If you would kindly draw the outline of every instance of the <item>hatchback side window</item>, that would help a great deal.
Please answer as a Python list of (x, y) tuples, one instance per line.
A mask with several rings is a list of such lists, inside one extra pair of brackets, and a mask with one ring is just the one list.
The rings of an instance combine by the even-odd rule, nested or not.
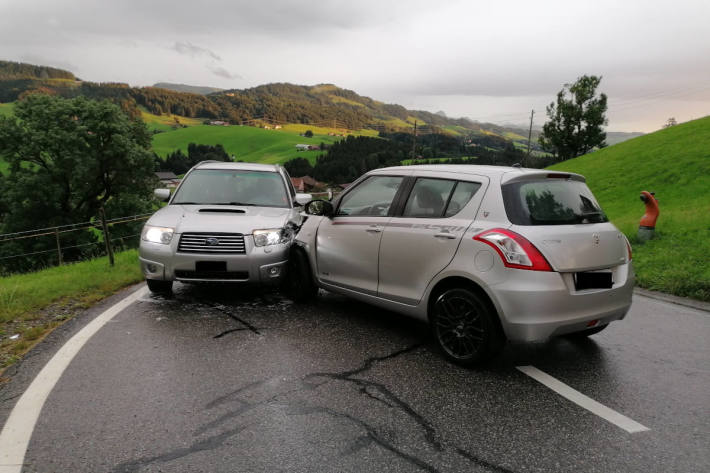
[(403, 177), (391, 176), (371, 176), (345, 195), (344, 195), (338, 208), (337, 216), (386, 216), (388, 213), (394, 198), (403, 180)]
[(450, 217), (456, 214), (466, 205), (481, 186), (479, 183), (430, 178), (418, 178), (408, 198), (402, 217), (433, 218)]
[(450, 217), (458, 213), (472, 198), (481, 186), (481, 184), (476, 182), (467, 182), (459, 181), (456, 186), (448, 206), (444, 215), (446, 217)]
[(413, 187), (405, 207), (403, 217), (427, 217), (434, 218), (441, 217), (443, 214), (456, 181), (439, 179), (419, 178)]

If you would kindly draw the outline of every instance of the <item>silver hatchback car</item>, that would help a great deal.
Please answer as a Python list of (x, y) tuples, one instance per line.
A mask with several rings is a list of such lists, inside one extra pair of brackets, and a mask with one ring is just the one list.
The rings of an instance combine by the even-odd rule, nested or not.
[(171, 199), (169, 189), (156, 189), (156, 195), (162, 199), (170, 198), (169, 204), (152, 215), (143, 228), (139, 250), (140, 264), (150, 290), (154, 292), (170, 292), (174, 280), (186, 282), (233, 282), (275, 284), (281, 281), (286, 273), (289, 251), (295, 232), (302, 222), (301, 206), (311, 200), (311, 194), (297, 194), (285, 169), (276, 165), (206, 161), (192, 168), (184, 177)]
[(630, 245), (624, 235), (608, 220), (581, 175), (510, 167), (456, 165), (390, 167), (366, 173), (334, 202), (312, 201), (305, 208), (309, 217), (297, 235), (291, 258), (291, 286), (303, 299), (316, 293), (318, 286), (429, 322), (436, 341), (447, 358), (466, 366), (488, 358), (500, 350), (506, 340), (534, 341), (557, 335), (570, 334), (585, 336), (601, 331), (612, 321), (623, 319), (630, 307), (634, 282)]

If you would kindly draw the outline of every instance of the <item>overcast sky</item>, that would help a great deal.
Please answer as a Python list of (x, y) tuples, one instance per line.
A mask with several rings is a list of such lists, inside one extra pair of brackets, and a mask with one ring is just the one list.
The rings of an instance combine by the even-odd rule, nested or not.
[(68, 68), (83, 80), (125, 82), (138, 87), (161, 81), (229, 88), (246, 88), (270, 82), (306, 84), (332, 83), (384, 102), (401, 104), (407, 107), (500, 123), (526, 123), (533, 108), (537, 126), (544, 122), (545, 107), (563, 85), (586, 73), (604, 76), (599, 90), (609, 95), (609, 131), (654, 131), (670, 117), (683, 121), (710, 115), (710, 0), (593, 0), (530, 1), (526, 0), (452, 1), (326, 0), (316, 1), (262, 0), (185, 1), (177, 0), (0, 0), (0, 59)]

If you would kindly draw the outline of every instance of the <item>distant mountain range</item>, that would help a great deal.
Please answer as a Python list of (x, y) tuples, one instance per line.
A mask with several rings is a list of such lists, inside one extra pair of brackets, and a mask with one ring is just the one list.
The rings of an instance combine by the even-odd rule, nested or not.
[[(33, 91), (41, 91), (67, 97), (82, 95), (91, 98), (113, 100), (129, 112), (138, 115), (140, 107), (154, 114), (173, 114), (187, 117), (224, 120), (237, 124), (257, 124), (302, 123), (346, 129), (370, 128), (387, 132), (412, 130), (416, 121), (420, 133), (439, 132), (455, 136), (489, 136), (521, 145), (527, 142), (527, 131), (526, 127), (504, 126), (488, 123), (480, 123), (467, 118), (451, 118), (441, 111), (436, 113), (407, 109), (401, 105), (384, 103), (331, 84), (322, 84), (311, 86), (277, 83), (263, 85), (253, 88), (224, 90), (216, 88), (161, 82), (151, 87), (132, 87), (123, 83), (96, 83), (79, 80), (71, 72), (54, 68), (14, 62), (0, 61), (0, 102), (11, 102)], [(609, 133), (609, 142), (616, 142), (639, 134)], [(539, 132), (533, 132), (533, 149), (538, 148), (536, 137)]]
[(195, 86), (191, 85), (174, 83), (162, 82), (158, 82), (151, 87), (153, 87), (166, 89), (171, 90), (178, 92), (184, 92), (198, 94), (203, 95), (207, 95), (216, 92), (220, 92), (224, 90), (219, 88), (204, 86)]

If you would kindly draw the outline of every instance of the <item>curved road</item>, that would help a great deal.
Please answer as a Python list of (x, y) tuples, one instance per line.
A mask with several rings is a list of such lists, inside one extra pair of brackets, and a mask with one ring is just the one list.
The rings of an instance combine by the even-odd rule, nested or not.
[[(637, 295), (629, 316), (591, 339), (577, 342), (557, 338), (541, 344), (508, 345), (502, 357), (483, 369), (466, 370), (445, 362), (428, 338), (426, 327), (397, 315), (324, 292), (314, 306), (298, 306), (276, 294), (248, 289), (177, 285), (174, 299), (146, 295), (111, 319), (83, 346), (49, 394), (27, 449), (23, 472), (239, 472), (243, 471), (334, 472), (389, 471), (545, 472), (549, 471), (626, 472), (710, 472), (710, 313)], [(12, 379), (0, 388), (0, 424), (4, 424), (20, 395), (57, 350), (93, 318), (133, 291), (135, 287), (116, 296), (54, 332), (21, 363), (4, 374)], [(518, 368), (527, 366), (550, 376), (567, 390), (587, 397), (645, 428), (634, 432), (561, 395)]]

